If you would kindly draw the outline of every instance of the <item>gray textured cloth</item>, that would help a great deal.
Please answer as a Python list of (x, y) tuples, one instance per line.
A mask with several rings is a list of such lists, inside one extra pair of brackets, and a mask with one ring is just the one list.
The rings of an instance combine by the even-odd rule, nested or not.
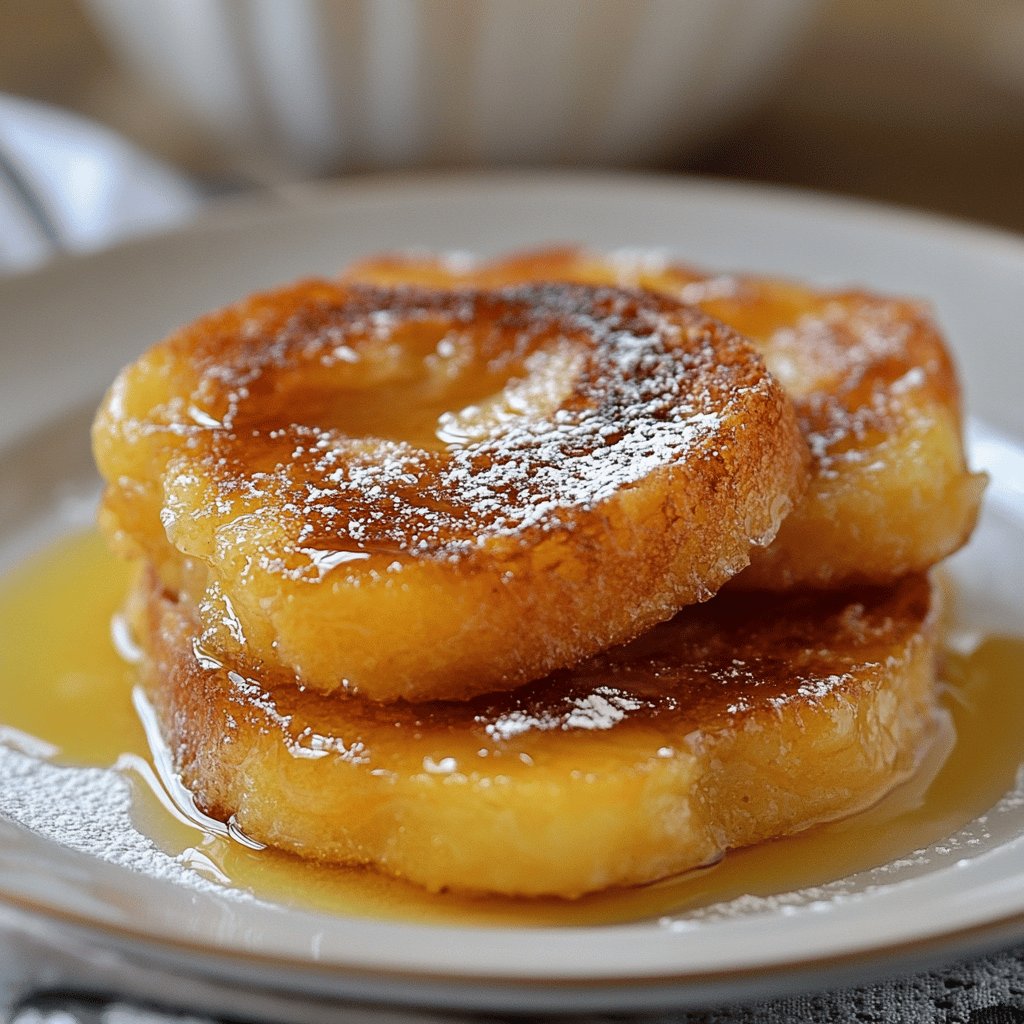
[[(851, 1024), (1024, 1024), (1024, 947), (959, 964), (948, 968), (869, 986), (816, 995), (805, 995), (748, 1005), (658, 1015), (645, 1019), (645, 1024)], [(68, 997), (48, 997), (16, 1010), (8, 1019), (8, 1024), (214, 1024), (183, 1013)], [(573, 1018), (576, 1024), (623, 1024), (631, 1018), (619, 1016)], [(456, 1015), (423, 1016), (424, 1024), (460, 1020)], [(556, 1018), (516, 1018), (517, 1024), (551, 1024)], [(486, 1018), (488, 1024), (499, 1024), (499, 1018)], [(367, 1014), (368, 1024), (372, 1024), (373, 1012)], [(301, 1024), (297, 1020), (279, 1024)]]
[(848, 1024), (1012, 1024), (1024, 1024), (1024, 946), (1012, 951), (958, 964), (944, 970), (924, 973), (869, 986), (820, 995), (800, 996), (738, 1008), (724, 1008), (659, 1018), (660, 1024), (801, 1024)]

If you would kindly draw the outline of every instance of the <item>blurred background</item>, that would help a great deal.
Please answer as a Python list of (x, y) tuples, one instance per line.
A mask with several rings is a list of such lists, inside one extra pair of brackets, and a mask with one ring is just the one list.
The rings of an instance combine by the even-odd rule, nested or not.
[(342, 174), (393, 169), (518, 165), (642, 168), (781, 183), (902, 203), (1024, 231), (1024, 0), (562, 0), (4, 0), (0, 5), (0, 93), (37, 100), (95, 119), (177, 169), (211, 194)]

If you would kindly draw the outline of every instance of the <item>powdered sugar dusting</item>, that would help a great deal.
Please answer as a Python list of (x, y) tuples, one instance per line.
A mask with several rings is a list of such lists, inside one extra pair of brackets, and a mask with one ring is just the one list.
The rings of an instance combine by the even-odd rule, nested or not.
[(916, 305), (854, 293), (837, 295), (812, 312), (802, 315), (793, 325), (777, 329), (759, 345), (769, 367), (793, 398), (797, 416), (821, 477), (835, 477), (844, 464), (869, 463), (879, 442), (934, 403), (954, 404), (951, 371), (939, 337), (924, 312)]
[[(465, 283), (537, 280), (602, 281), (629, 288), (647, 288), (700, 307), (748, 334), (796, 405), (801, 426), (821, 476), (835, 477), (845, 464), (867, 461), (878, 437), (900, 425), (920, 406), (934, 401), (955, 405), (955, 384), (942, 341), (924, 309), (916, 303), (856, 292), (827, 292), (752, 276), (711, 274), (682, 263), (667, 250), (624, 248), (602, 251), (565, 247), (478, 261), (437, 262)], [(415, 257), (408, 266), (415, 273)], [(396, 263), (387, 264), (393, 274)]]
[[(773, 385), (740, 340), (729, 330), (670, 300), (610, 289), (544, 285), (510, 289), (495, 293), (435, 293), (412, 290), (358, 289), (328, 313), (304, 310), (299, 329), (292, 321), (263, 350), (230, 369), (221, 364), (204, 369), (204, 384), (227, 388), (232, 430), (212, 431), (203, 471), (215, 484), (211, 507), (222, 515), (237, 501), (273, 504), (297, 532), (276, 571), (286, 572), (288, 557), (308, 553), (299, 572), (317, 574), (352, 561), (354, 552), (398, 551), (407, 557), (455, 558), (496, 538), (522, 539), (527, 532), (573, 528), (574, 520), (653, 474), (719, 453), (724, 428)], [(442, 321), (462, 330), (470, 323), (483, 334), (482, 344), (516, 352), (525, 365), (544, 355), (548, 378), (531, 392), (518, 377), (482, 412), (474, 407), (443, 423), (451, 442), (434, 450), (403, 441), (352, 437), (340, 430), (283, 422), (253, 431), (265, 445), (265, 470), (233, 459), (234, 438), (245, 422), (238, 396), (262, 376), (317, 353), (328, 342), (357, 350), (377, 307), (392, 308), (394, 317)], [(167, 470), (172, 518), (176, 486), (195, 481), (195, 451)]]
[(487, 716), (477, 716), (475, 722), (485, 725), (485, 731), (491, 739), (506, 742), (528, 732), (567, 731), (575, 730), (594, 731), (611, 730), (630, 714), (646, 707), (650, 709), (657, 703), (663, 705), (674, 703), (671, 698), (662, 697), (656, 702), (607, 684), (598, 686), (581, 694), (567, 694), (559, 707), (535, 708), (528, 710), (517, 708), (497, 716), (488, 722)]
[(217, 885), (188, 867), (178, 858), (160, 849), (134, 825), (132, 815), (133, 799), (131, 782), (123, 772), (110, 769), (63, 766), (30, 756), (0, 744), (0, 776), (4, 781), (0, 802), (0, 815), (62, 846), (164, 881), (185, 885), (204, 892), (228, 893), (239, 899), (252, 900), (251, 894)]

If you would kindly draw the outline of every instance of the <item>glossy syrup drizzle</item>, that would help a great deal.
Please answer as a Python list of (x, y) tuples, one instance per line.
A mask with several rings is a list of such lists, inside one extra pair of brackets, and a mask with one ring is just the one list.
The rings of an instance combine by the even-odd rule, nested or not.
[(944, 668), (949, 729), (942, 731), (914, 778), (870, 810), (794, 837), (730, 853), (713, 867), (646, 887), (602, 893), (576, 901), (503, 899), (431, 893), (370, 871), (319, 866), (252, 844), (232, 826), (202, 816), (176, 778), (124, 657), (127, 638), (114, 628), (130, 572), (110, 557), (98, 536), (88, 534), (64, 540), (2, 581), (0, 599), (0, 739), (64, 764), (113, 768), (133, 780), (135, 825), (167, 852), (208, 880), (284, 903), (376, 918), (484, 924), (574, 925), (617, 922), (676, 914), (745, 896), (766, 897), (812, 887), (887, 863), (945, 838), (993, 806), (1013, 786), (1020, 761), (1019, 739), (1024, 721), (1024, 638), (999, 636), (984, 638), (967, 653), (947, 653)]

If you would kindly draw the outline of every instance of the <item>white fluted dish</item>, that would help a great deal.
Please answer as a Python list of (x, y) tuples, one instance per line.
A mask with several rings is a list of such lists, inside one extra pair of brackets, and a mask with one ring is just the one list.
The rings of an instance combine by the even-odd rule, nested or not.
[(757, 96), (776, 74), (818, 0), (493, 0), (204, 0), (87, 0), (97, 24), (131, 70), (161, 90), (208, 131), (243, 167), (272, 167), (279, 174), (457, 165), (638, 165), (660, 156), (682, 154)]

